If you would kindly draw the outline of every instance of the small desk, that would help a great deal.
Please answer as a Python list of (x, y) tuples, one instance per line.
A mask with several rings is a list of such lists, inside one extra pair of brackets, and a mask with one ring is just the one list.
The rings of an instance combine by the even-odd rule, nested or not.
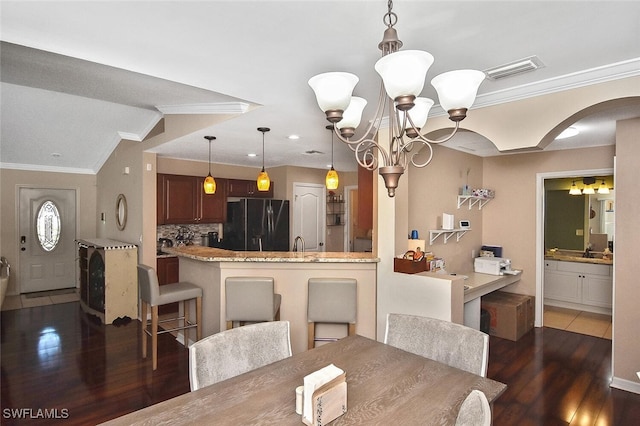
[(302, 425), (301, 416), (295, 413), (295, 388), (303, 383), (304, 376), (332, 363), (346, 372), (348, 407), (347, 413), (335, 420), (332, 425), (391, 424), (405, 425), (416, 424), (454, 424), (460, 405), (471, 389), (483, 390), (490, 403), (504, 392), (506, 385), (412, 354), (364, 337), (356, 335), (293, 356), (289, 358), (241, 375), (126, 415), (106, 423), (112, 425), (205, 424), (228, 425), (250, 424), (277, 425)]

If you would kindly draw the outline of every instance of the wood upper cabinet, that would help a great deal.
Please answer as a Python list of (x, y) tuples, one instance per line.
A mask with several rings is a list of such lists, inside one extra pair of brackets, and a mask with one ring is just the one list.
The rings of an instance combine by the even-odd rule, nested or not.
[(227, 179), (227, 197), (238, 197), (243, 198), (247, 197), (256, 198), (273, 198), (274, 182), (271, 182), (269, 191), (260, 192), (257, 188), (257, 184), (255, 180), (231, 179)]
[(373, 227), (373, 183), (374, 175), (372, 171), (359, 167), (358, 168), (358, 210), (357, 214), (358, 220), (357, 226), (360, 231), (367, 231)]
[(215, 194), (205, 194), (202, 185), (203, 178), (196, 176), (173, 175), (167, 174), (158, 174), (157, 191), (157, 224), (219, 223), (226, 222), (226, 179), (216, 178), (217, 189)]

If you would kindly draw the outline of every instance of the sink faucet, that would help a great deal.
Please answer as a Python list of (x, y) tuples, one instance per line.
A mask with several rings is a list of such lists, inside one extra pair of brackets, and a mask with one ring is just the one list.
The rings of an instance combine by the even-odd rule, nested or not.
[(299, 240), (301, 243), (301, 251), (304, 252), (305, 250), (305, 244), (304, 239), (300, 236), (296, 236), (294, 240), (293, 251), (298, 251), (298, 247), (297, 244)]
[(591, 254), (592, 247), (590, 243), (587, 246), (583, 255), (583, 258), (592, 258), (593, 256), (592, 252)]

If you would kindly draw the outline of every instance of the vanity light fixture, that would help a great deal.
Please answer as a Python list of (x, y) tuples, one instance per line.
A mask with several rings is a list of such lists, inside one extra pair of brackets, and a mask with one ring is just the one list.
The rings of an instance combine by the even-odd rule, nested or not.
[(204, 138), (208, 140), (209, 144), (209, 159), (208, 157), (209, 171), (208, 176), (204, 179), (203, 186), (204, 192), (207, 194), (215, 194), (216, 190), (216, 183), (214, 178), (212, 177), (210, 169), (211, 169), (211, 141), (217, 138), (214, 136), (204, 136)]
[(333, 135), (333, 125), (329, 125), (325, 127), (331, 132), (331, 168), (327, 173), (325, 181), (326, 185), (326, 188), (330, 190), (334, 190), (338, 188), (339, 183), (339, 179), (338, 174), (334, 167)]
[(570, 195), (582, 195), (582, 193), (580, 189), (576, 187), (575, 181), (573, 181), (572, 185), (569, 192)]
[[(383, 178), (389, 197), (394, 197), (399, 180), (409, 163), (419, 168), (427, 166), (431, 162), (433, 155), (432, 144), (444, 143), (455, 135), (468, 110), (475, 100), (478, 88), (486, 75), (480, 70), (461, 70), (446, 72), (435, 77), (431, 82), (437, 91), (441, 106), (449, 115), (449, 119), (455, 123), (455, 127), (448, 136), (439, 140), (431, 140), (420, 133), (420, 128), (424, 126), (432, 100), (418, 97), (422, 91), (427, 72), (434, 60), (433, 56), (426, 51), (410, 50), (400, 51), (403, 43), (399, 40), (394, 26), (397, 22), (397, 15), (392, 11), (393, 2), (389, 0), (387, 13), (382, 17), (386, 27), (383, 39), (378, 46), (383, 54), (374, 67), (382, 79), (377, 107), (374, 116), (362, 137), (352, 140), (359, 125), (366, 100), (351, 95), (359, 79), (353, 74), (342, 72), (322, 73), (311, 78), (308, 83), (315, 92), (318, 105), (325, 114), (328, 121), (335, 124), (334, 131), (340, 140), (348, 145), (354, 153), (359, 166), (369, 170), (379, 169), (379, 173)], [(372, 136), (378, 133), (386, 109), (389, 116), (389, 139), (386, 148)], [(420, 160), (416, 156), (421, 147), (425, 147), (426, 159)]]
[(258, 191), (265, 192), (269, 190), (270, 186), (270, 178), (265, 170), (264, 163), (265, 154), (264, 146), (265, 145), (264, 136), (266, 132), (270, 131), (270, 129), (266, 127), (260, 127), (256, 129), (262, 133), (262, 146), (263, 150), (262, 157), (262, 169), (258, 176), (257, 181), (257, 185)]
[(603, 178), (601, 184), (599, 187), (597, 191), (598, 194), (609, 194), (610, 192), (609, 188), (606, 185), (604, 180)]

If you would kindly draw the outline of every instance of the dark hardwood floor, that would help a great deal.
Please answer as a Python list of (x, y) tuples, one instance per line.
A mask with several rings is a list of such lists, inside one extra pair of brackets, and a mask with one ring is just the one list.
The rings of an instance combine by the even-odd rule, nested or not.
[[(0, 326), (1, 404), (0, 424), (65, 424), (90, 425), (105, 421), (173, 397), (189, 391), (188, 366), (188, 351), (168, 334), (159, 336), (158, 369), (152, 373), (150, 360), (140, 359), (140, 322), (134, 321), (118, 326), (104, 326), (80, 310), (78, 302), (1, 312)], [(508, 384), (506, 392), (496, 401), (494, 408), (494, 425), (630, 425), (640, 423), (640, 395), (609, 388), (611, 341), (550, 328), (534, 329), (517, 342), (491, 337), (490, 348), (489, 377)], [(43, 419), (45, 411), (58, 419)]]

